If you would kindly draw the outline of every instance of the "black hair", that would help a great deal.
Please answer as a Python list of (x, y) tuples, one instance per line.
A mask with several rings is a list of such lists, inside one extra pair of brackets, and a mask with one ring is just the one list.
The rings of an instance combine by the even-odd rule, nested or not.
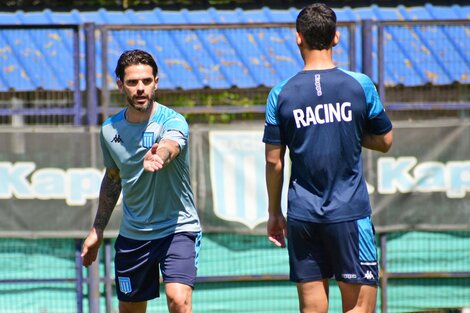
[(137, 65), (141, 64), (148, 65), (152, 67), (152, 72), (154, 77), (157, 77), (158, 71), (158, 67), (152, 55), (145, 51), (136, 49), (134, 50), (128, 50), (123, 53), (120, 57), (117, 63), (115, 70), (115, 75), (119, 80), (123, 81), (124, 77), (124, 72), (127, 67), (131, 65)]
[(330, 48), (332, 44), (336, 31), (336, 22), (337, 20), (335, 12), (329, 7), (322, 3), (315, 3), (303, 8), (298, 15), (296, 22), (296, 31), (301, 34), (309, 48), (313, 50), (321, 50)]

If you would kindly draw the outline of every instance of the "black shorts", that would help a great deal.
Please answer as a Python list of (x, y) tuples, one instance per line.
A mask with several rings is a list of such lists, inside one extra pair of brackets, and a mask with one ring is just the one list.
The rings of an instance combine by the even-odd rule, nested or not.
[(295, 282), (306, 282), (335, 277), (339, 281), (361, 284), (378, 285), (378, 268), (377, 251), (375, 237), (375, 231), (370, 217), (351, 221), (335, 223), (312, 223), (288, 218), (288, 245), (290, 269), (290, 279)]
[(136, 240), (127, 238), (119, 235), (115, 243), (115, 278), (117, 294), (119, 300), (129, 302), (136, 302), (145, 301), (159, 297), (159, 275), (161, 270), (163, 281), (167, 283), (171, 282), (184, 284), (194, 287), (196, 275), (199, 254), (200, 242), (202, 236), (200, 232), (195, 233), (189, 232), (182, 232), (166, 237), (154, 240)]

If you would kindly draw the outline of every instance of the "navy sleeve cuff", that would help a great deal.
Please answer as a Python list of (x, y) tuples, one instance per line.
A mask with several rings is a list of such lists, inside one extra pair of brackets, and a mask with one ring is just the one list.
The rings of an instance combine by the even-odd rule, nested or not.
[(388, 132), (392, 129), (392, 125), (391, 121), (385, 111), (382, 111), (382, 112), (373, 118), (368, 120), (366, 124), (366, 131), (368, 132), (376, 135), (380, 135), (384, 134)]
[(267, 124), (266, 122), (265, 126), (263, 138), (263, 142), (268, 144), (281, 145), (282, 143), (280, 131), (280, 129), (278, 125)]

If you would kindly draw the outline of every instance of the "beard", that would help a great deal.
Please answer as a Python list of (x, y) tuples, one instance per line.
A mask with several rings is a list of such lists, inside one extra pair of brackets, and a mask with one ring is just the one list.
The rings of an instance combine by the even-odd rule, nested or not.
[(153, 103), (155, 99), (156, 90), (153, 90), (149, 97), (148, 95), (146, 101), (143, 105), (138, 103), (142, 100), (140, 98), (138, 101), (137, 96), (131, 97), (133, 98), (127, 97), (127, 101), (130, 106), (137, 111), (142, 112), (146, 112), (153, 107)]

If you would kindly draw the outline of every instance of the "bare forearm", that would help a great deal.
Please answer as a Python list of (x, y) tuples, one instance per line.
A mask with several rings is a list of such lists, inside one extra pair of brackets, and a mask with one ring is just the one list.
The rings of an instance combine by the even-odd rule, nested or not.
[(109, 221), (115, 206), (119, 198), (121, 191), (121, 180), (117, 177), (113, 177), (109, 175), (105, 175), (103, 179), (100, 191), (98, 208), (93, 225), (94, 228), (98, 231), (103, 231), (107, 225)]
[(156, 152), (156, 154), (160, 157), (163, 162), (163, 164), (164, 166), (168, 164), (174, 157), (172, 157), (171, 151), (167, 148), (169, 147), (162, 146), (164, 147), (159, 147)]
[(282, 164), (276, 164), (266, 163), (266, 181), (268, 196), (268, 208), (269, 214), (281, 214), (281, 201), (283, 178), (283, 169)]
[(161, 159), (163, 162), (163, 166), (167, 165), (171, 161), (179, 154), (180, 150), (178, 143), (172, 140), (162, 140), (159, 144), (156, 153)]
[(369, 133), (364, 133), (362, 140), (362, 146), (369, 149), (379, 151), (384, 153), (389, 151), (390, 147), (391, 147), (393, 138), (393, 134), (391, 130), (390, 132), (387, 133), (382, 135), (376, 135)]
[(282, 214), (281, 205), (281, 198), (283, 181), (284, 165), (284, 157), (286, 149), (286, 146), (266, 144), (265, 148), (266, 172), (266, 181), (268, 196), (268, 211), (270, 215), (272, 214), (277, 215)]

